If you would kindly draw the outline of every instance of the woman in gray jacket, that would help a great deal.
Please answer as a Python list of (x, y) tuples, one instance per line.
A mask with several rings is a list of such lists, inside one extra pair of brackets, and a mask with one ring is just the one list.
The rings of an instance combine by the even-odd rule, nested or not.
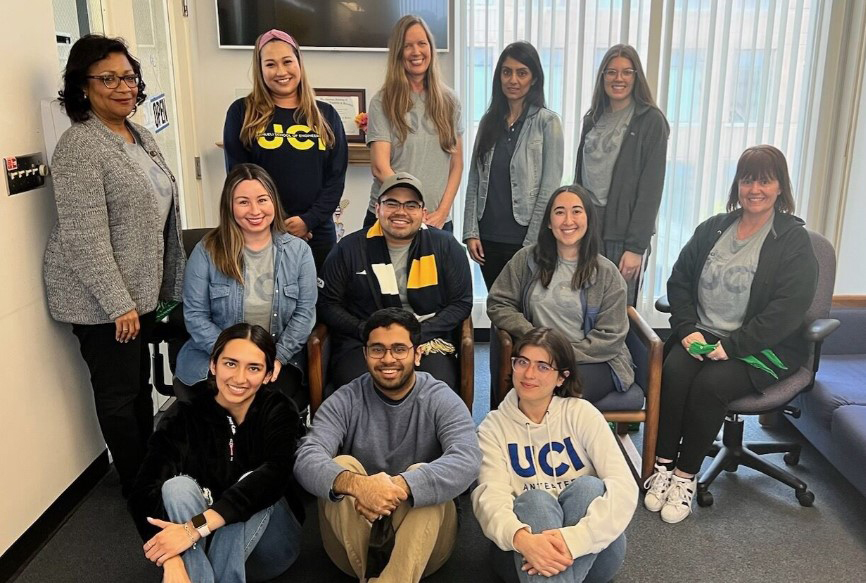
[(615, 265), (600, 254), (596, 212), (589, 193), (577, 184), (556, 189), (547, 205), (536, 245), (519, 250), (505, 267), (488, 294), (487, 311), (491, 322), (518, 340), (532, 328), (541, 326), (558, 329), (571, 342), (583, 386), (583, 398), (593, 403), (613, 391), (627, 391), (634, 380), (634, 367), (625, 342), (629, 327), (626, 302), (626, 286)]
[(185, 259), (181, 241), (177, 184), (151, 133), (127, 119), (145, 99), (140, 65), (129, 53), (122, 40), (87, 34), (72, 45), (59, 98), (73, 124), (60, 139), (51, 162), (58, 219), (51, 233), (45, 253), (43, 273), (51, 315), (57, 321), (71, 323), (90, 372), (98, 421), (120, 477), (124, 495), (128, 494), (142, 459), (153, 427), (148, 341), (158, 300), (180, 300)]
[(485, 282), (489, 290), (504, 266), (521, 247), (532, 244), (537, 237), (548, 195), (562, 183), (564, 142), (560, 119), (555, 113), (545, 108), (543, 69), (536, 49), (528, 42), (515, 42), (504, 48), (496, 66), (490, 106), (481, 120), (472, 156), (466, 195), (463, 238), (473, 260), (480, 264)]
[(590, 190), (600, 220), (603, 255), (615, 263), (628, 284), (628, 304), (635, 305), (660, 205), (664, 181), (669, 126), (664, 115), (655, 103), (637, 51), (629, 45), (619, 44), (610, 48), (601, 61), (590, 108), (584, 118), (576, 163), (575, 182)]

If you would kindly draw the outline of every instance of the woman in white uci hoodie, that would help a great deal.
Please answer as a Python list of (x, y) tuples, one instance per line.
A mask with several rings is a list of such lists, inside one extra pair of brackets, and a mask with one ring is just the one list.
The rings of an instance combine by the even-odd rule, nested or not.
[(483, 458), (477, 487), (472, 494), (473, 509), (485, 535), (493, 541), (491, 562), (500, 577), (509, 582), (542, 580), (551, 582), (610, 581), (623, 563), (626, 545), (624, 532), (637, 506), (638, 489), (607, 422), (594, 406), (580, 398), (580, 387), (571, 346), (562, 334), (550, 328), (533, 328), (515, 346), (512, 361), (514, 387), (495, 411), (490, 412), (478, 429)]

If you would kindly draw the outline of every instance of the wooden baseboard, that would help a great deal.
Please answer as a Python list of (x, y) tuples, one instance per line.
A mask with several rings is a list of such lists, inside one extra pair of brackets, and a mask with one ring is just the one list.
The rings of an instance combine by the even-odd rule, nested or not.
[(17, 540), (0, 558), (0, 581), (10, 580), (20, 572), (51, 538), (56, 531), (93, 489), (109, 470), (108, 450), (104, 450), (82, 473)]

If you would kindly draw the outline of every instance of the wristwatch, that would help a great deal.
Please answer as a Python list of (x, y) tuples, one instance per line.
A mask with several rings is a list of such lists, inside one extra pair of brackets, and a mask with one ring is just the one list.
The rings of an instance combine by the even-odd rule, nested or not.
[(193, 526), (197, 531), (200, 534), (201, 538), (206, 538), (211, 532), (208, 527), (207, 520), (203, 513), (192, 517), (191, 522)]

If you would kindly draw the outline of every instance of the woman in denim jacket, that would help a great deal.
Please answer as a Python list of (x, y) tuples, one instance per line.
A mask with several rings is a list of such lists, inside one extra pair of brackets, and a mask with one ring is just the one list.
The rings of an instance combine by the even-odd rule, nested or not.
[(480, 264), (485, 282), (489, 290), (505, 265), (520, 248), (535, 243), (550, 193), (560, 186), (563, 170), (564, 143), (560, 119), (555, 113), (545, 108), (544, 75), (536, 48), (526, 42), (515, 42), (504, 48), (496, 66), (490, 106), (481, 121), (472, 156), (466, 195), (463, 238), (473, 260)]
[(184, 281), (183, 298), (186, 327), (191, 337), (179, 352), (176, 375), (185, 385), (195, 385), (207, 379), (209, 355), (220, 332), (232, 325), (244, 321), (261, 326), (270, 332), (277, 346), (277, 360), (271, 382), (302, 409), (307, 404), (303, 390), (303, 347), (315, 323), (315, 306), (317, 297), (316, 274), (312, 253), (303, 240), (285, 232), (284, 218), (272, 179), (260, 166), (244, 163), (236, 166), (228, 175), (221, 196), (219, 226), (207, 234), (191, 253)]

